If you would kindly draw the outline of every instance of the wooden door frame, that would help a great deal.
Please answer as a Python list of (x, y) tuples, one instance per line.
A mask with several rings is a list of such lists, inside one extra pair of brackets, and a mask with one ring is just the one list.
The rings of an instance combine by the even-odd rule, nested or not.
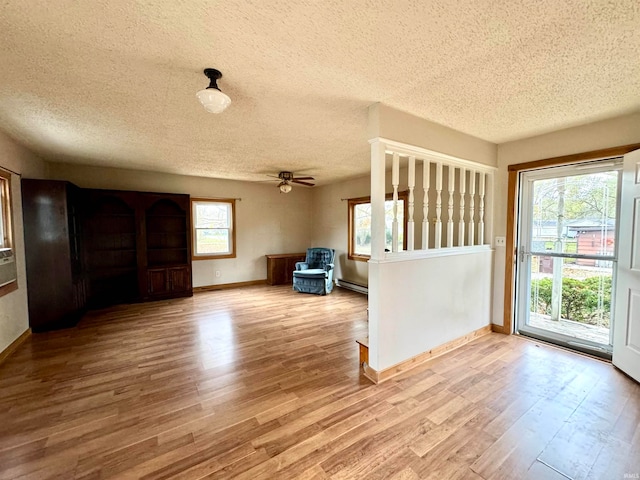
[(495, 326), (494, 331), (501, 331), (507, 335), (513, 333), (515, 293), (515, 264), (517, 251), (515, 242), (517, 230), (517, 199), (519, 192), (519, 175), (522, 171), (573, 164), (599, 159), (621, 156), (640, 148), (640, 143), (627, 145), (563, 156), (508, 165), (507, 211), (505, 261), (504, 302), (503, 327)]

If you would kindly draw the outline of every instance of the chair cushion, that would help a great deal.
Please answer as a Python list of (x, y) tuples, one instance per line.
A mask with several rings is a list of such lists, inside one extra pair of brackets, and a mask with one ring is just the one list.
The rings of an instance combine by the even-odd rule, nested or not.
[(308, 270), (294, 271), (293, 274), (296, 277), (316, 277), (325, 278), (327, 273), (326, 270), (322, 269), (306, 269)]

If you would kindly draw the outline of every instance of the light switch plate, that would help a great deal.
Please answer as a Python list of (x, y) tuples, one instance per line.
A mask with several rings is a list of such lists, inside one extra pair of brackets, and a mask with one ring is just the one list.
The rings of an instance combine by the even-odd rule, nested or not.
[(505, 247), (506, 245), (506, 238), (504, 237), (495, 237), (495, 246), (498, 247)]

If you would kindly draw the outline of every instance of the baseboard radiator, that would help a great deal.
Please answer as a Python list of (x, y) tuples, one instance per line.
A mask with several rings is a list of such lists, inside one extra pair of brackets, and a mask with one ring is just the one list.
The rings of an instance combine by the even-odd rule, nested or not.
[(342, 279), (336, 279), (336, 285), (342, 288), (348, 289), (356, 292), (364, 294), (368, 294), (368, 287), (363, 285), (362, 285)]

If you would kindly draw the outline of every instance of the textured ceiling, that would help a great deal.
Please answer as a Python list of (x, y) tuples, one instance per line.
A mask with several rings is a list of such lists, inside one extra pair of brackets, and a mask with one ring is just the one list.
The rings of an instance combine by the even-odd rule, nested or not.
[[(499, 143), (640, 110), (640, 2), (636, 0), (549, 0), (351, 1), (125, 0), (57, 1), (7, 0), (0, 2), (0, 127), (14, 138), (51, 160), (245, 180), (262, 180), (265, 174), (285, 169), (315, 176), (320, 184), (368, 172), (367, 107), (376, 101), (495, 143)], [(219, 87), (232, 98), (232, 105), (222, 115), (207, 114), (197, 101), (194, 93), (207, 85), (202, 69), (216, 67), (224, 73)]]

